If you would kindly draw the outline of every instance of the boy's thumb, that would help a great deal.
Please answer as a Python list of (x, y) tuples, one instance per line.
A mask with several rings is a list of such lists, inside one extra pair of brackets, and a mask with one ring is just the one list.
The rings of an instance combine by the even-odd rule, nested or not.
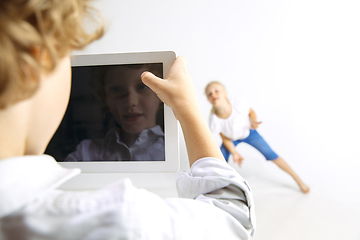
[(141, 76), (142, 82), (146, 85), (152, 90), (156, 93), (158, 93), (158, 89), (159, 91), (164, 80), (155, 76), (153, 73), (149, 72), (143, 72)]

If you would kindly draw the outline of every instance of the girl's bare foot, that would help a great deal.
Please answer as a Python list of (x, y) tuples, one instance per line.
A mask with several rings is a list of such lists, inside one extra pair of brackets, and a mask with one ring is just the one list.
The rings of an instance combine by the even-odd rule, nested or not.
[(302, 192), (306, 194), (307, 193), (310, 191), (309, 187), (303, 183), (299, 183), (299, 186)]
[(299, 186), (302, 192), (306, 194), (307, 193), (310, 191), (309, 187), (304, 183), (302, 181), (297, 175), (285, 161), (285, 160), (280, 157), (279, 157), (271, 162), (275, 163), (280, 168), (286, 172), (293, 177), (293, 178)]

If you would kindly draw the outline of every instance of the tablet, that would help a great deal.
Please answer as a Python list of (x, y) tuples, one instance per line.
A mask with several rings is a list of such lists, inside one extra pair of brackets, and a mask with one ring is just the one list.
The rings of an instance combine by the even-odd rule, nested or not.
[(142, 83), (141, 74), (146, 70), (161, 78), (166, 78), (176, 57), (175, 52), (144, 52), (142, 53), (129, 53), (78, 55), (72, 56), (72, 85), (68, 108), (60, 125), (50, 142), (45, 153), (53, 156), (62, 166), (69, 168), (78, 167), (84, 172), (176, 172), (179, 167), (179, 160), (178, 123), (171, 109), (162, 102), (152, 90)]

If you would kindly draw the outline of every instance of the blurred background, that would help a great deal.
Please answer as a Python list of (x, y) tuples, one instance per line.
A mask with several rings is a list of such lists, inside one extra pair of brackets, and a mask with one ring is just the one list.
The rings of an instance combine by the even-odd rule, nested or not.
[[(275, 0), (271, 1), (257, 0), (218, 1), (186, 0), (179, 1), (167, 0), (134, 0), (130, 1), (99, 0), (94, 3), (103, 14), (107, 24), (107, 32), (103, 38), (77, 54), (89, 54), (158, 51), (174, 51), (179, 56), (185, 56), (188, 61), (188, 70), (192, 76), (203, 116), (207, 121), (211, 107), (204, 94), (205, 85), (212, 80), (223, 82), (230, 96), (246, 98), (257, 114), (259, 120), (263, 121), (258, 130), (276, 152), (286, 160), (311, 189), (309, 195), (302, 194), (293, 180), (249, 146), (241, 144), (237, 147), (246, 160), (241, 168), (229, 162), (241, 175), (248, 180), (254, 192), (258, 229), (254, 239), (280, 240), (297, 239), (360, 239), (360, 178), (358, 173), (360, 169), (360, 111), (359, 107), (360, 99), (360, 2), (356, 0), (333, 1), (329, 0)], [(143, 187), (157, 193), (163, 197), (176, 197), (175, 183), (176, 173), (148, 174), (83, 174), (64, 185), (63, 189), (94, 188), (105, 185), (121, 177), (130, 177), (136, 186)], [(181, 135), (180, 142), (181, 170), (188, 170), (186, 149)]]

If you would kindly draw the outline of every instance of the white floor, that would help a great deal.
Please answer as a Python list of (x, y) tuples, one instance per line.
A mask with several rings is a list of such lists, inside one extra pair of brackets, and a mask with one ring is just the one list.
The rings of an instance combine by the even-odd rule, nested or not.
[[(309, 186), (311, 190), (309, 194), (304, 194), (299, 190), (297, 185), (293, 179), (281, 170), (273, 163), (263, 161), (262, 159), (247, 159), (241, 168), (230, 163), (250, 184), (254, 193), (255, 205), (255, 209), (257, 220), (257, 230), (253, 239), (260, 240), (360, 240), (360, 178), (357, 173), (357, 169), (360, 169), (359, 165), (355, 166), (342, 167), (338, 169), (334, 169), (328, 168), (324, 169), (313, 165), (311, 169), (302, 169), (296, 168), (296, 172), (301, 173), (303, 179)], [(176, 196), (176, 192), (172, 185), (173, 178), (169, 177), (168, 186), (158, 184), (157, 187), (146, 187), (151, 191), (155, 192), (164, 197), (171, 197)]]
[(303, 179), (310, 187), (311, 191), (307, 194), (301, 193), (292, 178), (276, 167), (276, 165), (269, 162), (264, 162), (257, 159), (248, 159), (241, 168), (233, 165), (240, 173), (249, 182), (254, 194), (257, 220), (257, 231), (253, 240), (320, 240), (324, 239), (329, 240), (360, 240), (360, 180), (355, 167), (345, 167), (340, 165), (337, 169), (326, 169), (313, 165), (311, 169), (295, 169), (303, 174)]

